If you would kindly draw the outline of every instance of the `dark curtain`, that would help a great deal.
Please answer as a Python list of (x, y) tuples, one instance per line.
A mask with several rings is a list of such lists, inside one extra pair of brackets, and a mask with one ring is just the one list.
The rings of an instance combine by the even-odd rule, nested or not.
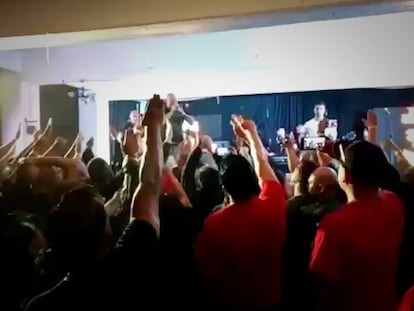
[(232, 96), (228, 96), (217, 98), (209, 98), (190, 102), (186, 110), (192, 115), (220, 114), (222, 117), (222, 139), (231, 141), (233, 137), (232, 129), (229, 122), (232, 114), (240, 114), (255, 121), (262, 139), (267, 139), (276, 135), (276, 130), (281, 127), (291, 131), (297, 124), (303, 123), (305, 112), (301, 97), (294, 94), (282, 94), (275, 96), (275, 94), (266, 94), (264, 95)]
[(139, 101), (121, 100), (117, 100), (119, 101), (110, 101), (109, 104), (109, 118), (110, 126), (114, 127), (117, 131), (118, 131), (122, 130), (129, 118), (129, 115), (132, 110), (136, 110), (139, 104)]
[(407, 106), (414, 104), (414, 88), (408, 89), (363, 89), (319, 91), (273, 94), (268, 94), (237, 96), (227, 96), (216, 98), (209, 98), (188, 102), (187, 112), (193, 115), (222, 114), (222, 140), (231, 140), (233, 136), (229, 121), (232, 114), (240, 114), (255, 121), (258, 127), (262, 139), (266, 142), (270, 139), (275, 139), (277, 128), (285, 128), (287, 132), (294, 129), (298, 125), (313, 117), (313, 106), (321, 100), (326, 103), (329, 119), (339, 119), (339, 135), (344, 135), (352, 131), (356, 131), (362, 134), (363, 126), (361, 119), (365, 117), (367, 110), (375, 108)]

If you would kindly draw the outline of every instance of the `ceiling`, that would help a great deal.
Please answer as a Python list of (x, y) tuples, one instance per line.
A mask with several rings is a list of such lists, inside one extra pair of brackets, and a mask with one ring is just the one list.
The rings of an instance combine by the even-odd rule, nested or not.
[[(166, 92), (176, 90), (188, 97), (274, 92), (280, 92), (361, 87), (397, 87), (414, 85), (414, 64), (412, 60), (414, 53), (414, 42), (408, 31), (414, 28), (414, 10), (406, 1), (404, 4), (387, 4), (323, 9), (292, 13), (286, 13), (253, 19), (230, 20), (238, 30), (165, 36), (166, 29), (157, 29), (165, 35), (150, 37), (127, 29), (98, 32), (89, 32), (87, 41), (86, 34), (71, 34), (53, 35), (25, 38), (0, 38), (0, 66), (21, 72), (24, 79), (40, 84), (66, 83), (110, 91), (113, 98), (145, 98), (162, 85)], [(200, 24), (186, 25), (188, 32), (196, 32)], [(6, 51), (12, 47), (23, 49), (12, 51)], [(85, 42), (96, 38), (96, 43)], [(179, 30), (170, 28), (172, 34)], [(250, 28), (254, 25), (267, 27)], [(111, 37), (119, 40), (108, 41)], [(147, 28), (157, 34), (157, 30)]]
[(348, 18), (379, 15), (405, 12), (414, 10), (414, 1), (372, 1), (376, 4), (354, 5), (347, 5), (331, 7), (325, 7), (303, 10), (270, 12), (266, 13), (218, 18), (202, 19), (180, 22), (127, 27), (63, 33), (50, 33), (39, 35), (7, 37), (0, 37), (0, 51), (4, 51), (64, 46), (103, 41), (133, 39), (147, 37), (190, 34), (254, 28), (327, 20), (336, 20)]

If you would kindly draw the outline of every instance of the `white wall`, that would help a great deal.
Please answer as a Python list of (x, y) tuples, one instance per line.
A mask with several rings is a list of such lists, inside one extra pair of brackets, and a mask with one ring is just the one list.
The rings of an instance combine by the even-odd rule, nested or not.
[[(92, 137), (93, 137), (96, 143), (98, 130), (97, 109), (97, 105), (95, 99), (92, 97), (85, 99), (80, 99), (78, 103), (79, 109), (79, 131), (84, 139), (83, 138), (82, 145), (82, 150), (84, 150), (86, 142)], [(97, 150), (95, 142), (93, 150), (95, 154)]]
[(18, 72), (22, 72), (22, 56), (21, 52), (17, 51), (8, 51), (6, 52), (0, 52), (0, 68), (6, 69)]
[(23, 149), (25, 145), (31, 141), (32, 135), (27, 134), (26, 131), (24, 119), (33, 120), (37, 121), (35, 125), (38, 129), (39, 125), (40, 108), (39, 101), (39, 87), (38, 85), (21, 80), (19, 73), (12, 71), (0, 69), (0, 96), (1, 118), (1, 142), (6, 143), (15, 137), (19, 124), (22, 124), (21, 137), (17, 143), (16, 150), (19, 151)]
[(95, 145), (96, 151), (95, 155), (104, 159), (110, 164), (110, 140), (109, 115), (109, 102), (112, 98), (108, 97), (105, 90), (101, 91), (96, 93), (96, 105), (97, 109), (96, 113), (95, 118), (97, 125), (97, 132), (95, 141)]
[(162, 92), (171, 91), (191, 97), (244, 94), (372, 87), (398, 87), (414, 85), (414, 43), (409, 29), (414, 29), (414, 12), (304, 23), (242, 30), (182, 36), (160, 37), (64, 47), (50, 48), (50, 63), (46, 62), (45, 49), (24, 51), (23, 73), (34, 81), (50, 83), (89, 81), (99, 81), (130, 80), (124, 82), (102, 83), (103, 88), (111, 88), (116, 98), (145, 98), (154, 91)]

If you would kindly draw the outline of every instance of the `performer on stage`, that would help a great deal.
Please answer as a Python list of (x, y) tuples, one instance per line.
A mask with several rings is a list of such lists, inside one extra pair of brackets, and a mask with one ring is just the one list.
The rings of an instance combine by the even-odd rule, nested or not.
[(327, 121), (327, 113), (326, 106), (324, 102), (320, 102), (314, 106), (314, 117), (306, 122), (304, 125), (304, 129), (307, 136), (311, 137), (315, 137), (325, 133), (320, 133), (320, 123), (325, 121), (326, 119)]
[(166, 158), (169, 156), (177, 157), (177, 147), (179, 143), (183, 140), (183, 132), (182, 127), (184, 122), (188, 122), (192, 126), (194, 122), (194, 118), (185, 113), (178, 103), (176, 96), (171, 93), (167, 95), (166, 102), (166, 125), (164, 141), (164, 154)]

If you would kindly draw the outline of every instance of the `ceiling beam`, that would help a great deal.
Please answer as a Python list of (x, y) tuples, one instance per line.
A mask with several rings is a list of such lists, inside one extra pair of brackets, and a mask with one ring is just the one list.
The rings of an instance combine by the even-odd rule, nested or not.
[[(214, 0), (204, 1), (182, 0), (124, 0), (120, 1), (110, 0), (74, 0), (70, 1), (56, 0), (26, 0), (22, 1), (0, 1), (0, 37), (10, 37), (88, 31), (102, 29), (108, 29), (163, 24), (228, 17), (241, 17), (256, 14), (285, 11), (297, 11), (320, 7), (334, 6), (348, 4), (352, 5), (370, 3), (379, 1), (355, 0), (246, 0)], [(400, 1), (380, 1), (383, 2), (398, 2)]]

